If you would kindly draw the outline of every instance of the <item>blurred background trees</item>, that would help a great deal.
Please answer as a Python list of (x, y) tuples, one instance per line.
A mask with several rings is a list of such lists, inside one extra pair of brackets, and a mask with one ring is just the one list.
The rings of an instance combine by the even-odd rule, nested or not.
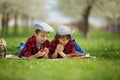
[[(104, 18), (105, 22), (106, 20), (106, 24), (104, 28), (105, 29), (111, 31), (111, 32), (120, 33), (120, 0), (52, 0), (54, 3), (54, 1), (56, 2), (56, 6), (52, 6), (55, 7), (51, 10), (57, 10), (58, 12), (63, 14), (64, 16), (69, 18), (73, 21), (68, 24), (74, 23), (85, 38), (88, 38), (89, 36), (88, 32), (89, 32), (90, 27), (94, 25), (91, 25), (90, 22), (90, 18)], [(2, 36), (6, 36), (8, 33), (9, 28), (10, 26), (9, 24), (11, 20), (14, 20), (13, 32), (14, 34), (18, 34), (18, 26), (22, 26), (23, 32), (26, 33), (26, 30), (30, 30), (28, 28), (29, 25), (30, 27), (33, 22), (33, 21), (37, 19), (47, 21), (49, 17), (49, 13), (46, 8), (47, 6), (48, 8), (47, 2), (50, 2), (50, 0), (10, 0), (0, 0), (0, 15), (1, 29), (0, 33)], [(54, 15), (54, 18), (59, 16)], [(102, 25), (101, 28), (103, 28)], [(103, 20), (102, 22), (104, 22)]]
[(18, 20), (22, 19), (21, 20), (21, 26), (26, 26), (24, 27), (25, 29), (23, 29), (25, 33), (26, 30), (27, 29), (28, 32), (28, 28), (27, 27), (30, 25), (28, 24), (32, 22), (29, 21), (36, 19), (41, 19), (39, 18), (44, 19), (45, 19), (47, 15), (47, 13), (45, 7), (46, 1), (44, 0), (0, 0), (0, 10), (1, 24), (2, 28), (1, 26), (1, 34), (2, 36), (6, 36), (8, 34), (8, 30), (9, 26), (8, 24), (11, 19), (14, 19), (14, 24), (15, 22), (14, 27), (14, 34), (17, 34), (18, 30), (17, 32), (18, 28), (17, 30), (18, 26)]
[[(120, 20), (120, 1), (118, 0), (59, 0), (58, 4), (58, 8), (64, 15), (69, 17), (73, 19), (73, 21), (77, 22), (76, 24), (78, 25), (75, 25), (79, 27), (77, 28), (81, 31), (82, 31), (83, 34), (85, 38), (88, 38), (89, 25), (89, 21), (88, 21), (90, 17), (103, 17), (107, 19), (109, 26), (112, 26), (113, 29), (112, 30), (115, 28), (115, 30), (113, 31), (117, 32), (120, 32), (120, 31), (119, 31), (118, 30), (118, 27), (120, 27), (120, 25), (118, 21), (120, 21), (119, 18)], [(120, 30), (120, 28), (119, 29)]]
[[(93, 8), (93, 10), (91, 14), (91, 16), (95, 17), (96, 16), (100, 16), (104, 17), (107, 21), (107, 29), (111, 31), (116, 33), (120, 33), (120, 1), (118, 0), (104, 0), (100, 2), (97, 2), (95, 6), (96, 7), (97, 5), (98, 9), (97, 8)], [(95, 12), (97, 13), (94, 13)]]

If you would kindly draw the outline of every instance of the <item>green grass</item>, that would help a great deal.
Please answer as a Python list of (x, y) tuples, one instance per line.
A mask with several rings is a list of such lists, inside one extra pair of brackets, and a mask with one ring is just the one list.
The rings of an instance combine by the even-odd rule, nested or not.
[[(66, 59), (53, 60), (49, 59), (42, 59), (26, 60), (8, 59), (0, 59), (0, 80), (120, 80), (120, 44), (119, 46), (120, 35), (107, 32), (95, 31), (91, 31), (89, 32), (90, 36), (91, 37), (87, 40), (82, 37), (78, 32), (77, 29), (74, 34), (74, 37), (76, 40), (86, 52), (86, 53), (90, 53), (92, 55), (97, 57), (96, 59), (90, 58), (92, 59), (82, 59), (78, 58)], [(10, 36), (5, 37), (5, 39), (7, 42), (8, 55), (9, 54), (16, 54), (17, 52), (17, 47), (21, 41), (25, 40), (34, 33), (33, 32), (32, 29), (30, 34), (22, 35), (24, 34), (19, 34), (16, 36), (12, 34), (8, 35)], [(54, 33), (51, 33), (49, 39), (50, 40), (54, 37)]]
[(0, 60), (0, 66), (1, 64), (0, 73), (0, 79), (3, 80), (37, 80), (119, 80), (120, 78), (119, 76), (120, 74), (119, 66), (120, 68), (120, 61), (118, 60), (112, 60), (98, 59), (100, 58), (94, 59), (80, 59), (76, 58), (74, 59), (56, 60), (47, 60), (43, 59), (35, 60), (16, 60), (12, 59)]

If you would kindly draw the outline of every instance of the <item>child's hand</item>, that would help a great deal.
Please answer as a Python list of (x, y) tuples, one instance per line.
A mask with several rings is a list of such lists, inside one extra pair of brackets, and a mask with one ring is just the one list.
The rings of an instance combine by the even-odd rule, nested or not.
[(48, 48), (44, 48), (43, 50), (44, 52), (49, 53), (49, 49)]
[(49, 49), (47, 48), (43, 48), (45, 49), (42, 49), (38, 52), (45, 53), (47, 53), (45, 54), (49, 53)]
[(61, 44), (58, 44), (57, 47), (57, 52), (59, 53), (63, 52), (64, 48), (65, 47)]
[(47, 54), (48, 54), (49, 51), (48, 48), (43, 48), (45, 49), (42, 49), (35, 54), (35, 55), (29, 57), (32, 58), (40, 58), (38, 57), (48, 58)]
[(41, 50), (37, 53), (37, 57), (40, 57), (46, 54), (47, 53), (43, 50)]

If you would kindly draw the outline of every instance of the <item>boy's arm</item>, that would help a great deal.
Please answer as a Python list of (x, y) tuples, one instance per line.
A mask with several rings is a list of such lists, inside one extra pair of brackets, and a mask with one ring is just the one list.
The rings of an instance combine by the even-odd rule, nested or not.
[(27, 58), (37, 58), (38, 56), (39, 55), (35, 54), (29, 57)]
[(57, 49), (58, 47), (58, 52), (61, 56), (63, 58), (67, 58), (66, 54), (64, 52), (63, 53), (64, 47), (62, 44), (58, 44)]
[(53, 43), (55, 42), (51, 42), (49, 45), (49, 53), (48, 54), (49, 58), (57, 58), (58, 54), (58, 52), (56, 48), (57, 48), (55, 44)]
[(48, 50), (46, 48), (41, 50), (40, 51), (33, 55), (28, 58), (38, 58), (39, 57), (48, 58), (47, 54), (48, 52)]
[(64, 48), (63, 45), (59, 44), (58, 44), (56, 48), (54, 54), (53, 52), (52, 58), (57, 58), (58, 54), (58, 53), (63, 57), (65, 57), (65, 54), (62, 52)]
[(48, 54), (46, 54), (42, 57), (45, 58), (47, 59), (48, 58)]
[(66, 54), (66, 57), (69, 58), (72, 56), (70, 54)]
[(41, 54), (43, 53), (39, 52), (35, 54), (30, 56), (29, 58), (37, 58), (43, 55)]
[(53, 54), (52, 53), (52, 58), (57, 58), (58, 54), (57, 48)]
[(63, 52), (58, 53), (60, 54), (62, 58), (67, 58), (67, 55)]

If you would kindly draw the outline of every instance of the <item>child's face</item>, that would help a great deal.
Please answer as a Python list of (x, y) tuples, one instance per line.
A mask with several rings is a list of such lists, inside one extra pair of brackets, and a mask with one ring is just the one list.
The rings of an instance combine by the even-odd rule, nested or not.
[(66, 45), (68, 43), (69, 39), (68, 40), (67, 36), (64, 36), (58, 39), (60, 44)]
[(48, 32), (40, 31), (37, 35), (36, 31), (35, 34), (37, 43), (41, 44), (45, 42), (48, 38), (49, 34)]

